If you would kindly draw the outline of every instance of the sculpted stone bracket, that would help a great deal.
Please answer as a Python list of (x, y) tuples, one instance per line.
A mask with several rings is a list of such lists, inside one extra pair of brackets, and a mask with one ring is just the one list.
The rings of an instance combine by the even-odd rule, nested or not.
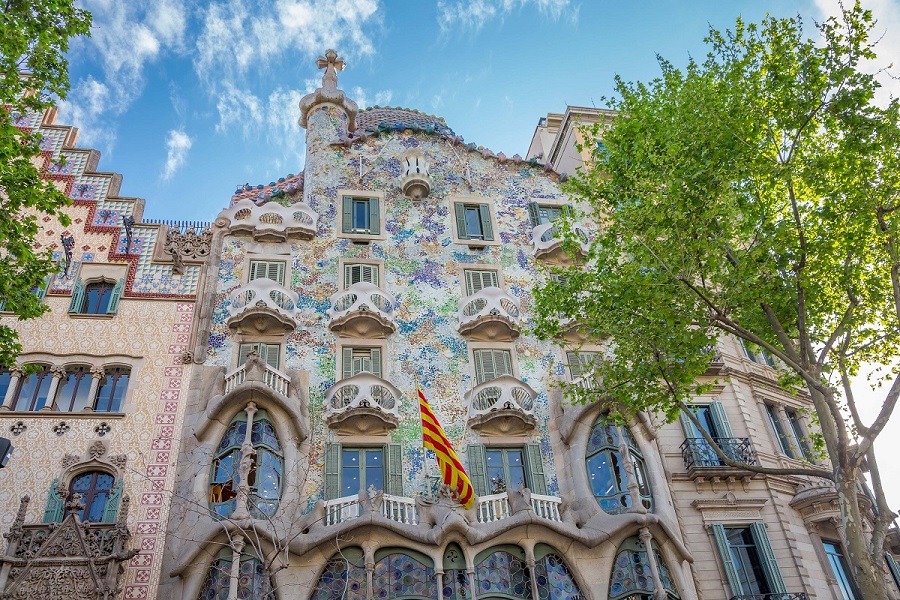
[(164, 251), (172, 256), (174, 274), (184, 274), (184, 259), (196, 262), (203, 262), (209, 257), (212, 243), (212, 231), (208, 227), (198, 234), (196, 230), (192, 228), (183, 233), (177, 225), (168, 229), (164, 246)]

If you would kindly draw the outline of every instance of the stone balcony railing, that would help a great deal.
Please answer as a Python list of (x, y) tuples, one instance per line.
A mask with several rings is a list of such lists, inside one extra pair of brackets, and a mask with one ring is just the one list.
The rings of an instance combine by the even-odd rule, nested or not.
[[(419, 518), (414, 499), (405, 497), (380, 494), (380, 506), (377, 511), (382, 517), (400, 523), (414, 525), (419, 525)], [(329, 526), (352, 519), (357, 518), (362, 514), (362, 502), (359, 495), (354, 495), (330, 500), (325, 502), (325, 510), (324, 525)]]
[[(272, 366), (262, 363), (265, 369), (262, 375), (262, 380), (266, 386), (286, 397), (289, 395), (290, 377)], [(239, 385), (245, 382), (247, 375), (247, 365), (250, 363), (245, 363), (229, 373), (225, 377), (225, 394), (232, 392)]]
[(496, 287), (486, 287), (471, 295), (460, 299), (460, 308), (458, 313), (459, 325), (458, 330), (460, 334), (477, 341), (512, 341), (520, 336), (520, 311), (517, 301), (501, 289)]
[(537, 420), (534, 414), (534, 403), (537, 393), (525, 383), (514, 377), (505, 375), (478, 385), (464, 395), (464, 400), (468, 406), (468, 420), (470, 427), (485, 434), (506, 435), (520, 435), (532, 431), (537, 424)]
[(579, 262), (588, 255), (589, 239), (587, 232), (579, 223), (572, 224), (572, 228), (578, 240), (577, 256), (573, 257), (564, 246), (565, 239), (553, 223), (544, 223), (533, 228), (532, 233), (532, 243), (534, 247), (534, 254), (535, 258), (541, 259), (563, 265), (569, 265)]
[(256, 241), (282, 242), (292, 238), (311, 239), (316, 235), (318, 216), (306, 203), (298, 202), (287, 207), (272, 201), (259, 206), (248, 199), (243, 199), (221, 213), (220, 217), (228, 220), (230, 233), (250, 233)]
[(255, 333), (272, 332), (278, 333), (282, 331), (291, 332), (299, 325), (298, 294), (267, 278), (259, 278), (241, 286), (231, 292), (227, 309), (229, 314), (227, 326)]
[(372, 283), (360, 282), (352, 285), (345, 290), (333, 294), (330, 299), (331, 308), (326, 311), (329, 318), (329, 327), (332, 332), (338, 335), (363, 338), (384, 338), (396, 330), (394, 315), (397, 300), (391, 295)]
[[(509, 503), (508, 492), (478, 497), (476, 505), (477, 519), (479, 523), (488, 523), (508, 518), (513, 514)], [(552, 521), (561, 522), (561, 501), (560, 497), (530, 493), (530, 500), (531, 506), (536, 516)]]
[[(681, 446), (683, 460), (685, 467), (689, 470), (711, 468), (734, 469), (725, 464), (715, 451), (711, 444), (702, 438), (688, 438)], [(752, 465), (759, 465), (757, 457), (749, 438), (721, 438), (717, 437), (713, 439), (727, 457), (736, 462)]]
[(325, 392), (325, 424), (336, 431), (354, 434), (368, 434), (385, 432), (396, 428), (399, 424), (402, 393), (390, 383), (370, 373), (363, 372), (349, 378), (339, 381)]

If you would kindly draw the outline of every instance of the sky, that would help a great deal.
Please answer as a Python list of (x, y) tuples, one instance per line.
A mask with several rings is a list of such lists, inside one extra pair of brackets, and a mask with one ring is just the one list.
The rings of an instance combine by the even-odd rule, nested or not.
[[(93, 13), (92, 36), (74, 41), (69, 53), (72, 89), (56, 121), (80, 127), (79, 145), (102, 151), (100, 169), (124, 174), (120, 195), (146, 199), (145, 218), (211, 221), (241, 184), (264, 184), (303, 170), (306, 132), (298, 126), (300, 98), (320, 85), (321, 75), (314, 62), (327, 48), (335, 48), (347, 63), (338, 83), (362, 108), (375, 105), (411, 108), (442, 117), (459, 136), (499, 153), (524, 155), (539, 118), (550, 112), (564, 112), (567, 105), (603, 107), (613, 92), (616, 74), (629, 81), (648, 81), (659, 74), (657, 55), (682, 67), (691, 55), (700, 59), (707, 52), (703, 40), (710, 26), (720, 29), (732, 27), (737, 16), (756, 23), (768, 13), (780, 17), (801, 15), (813, 36), (813, 22), (838, 11), (838, 0), (389, 0), (83, 0), (79, 3)], [(900, 56), (900, 0), (869, 0), (863, 4), (878, 18), (879, 58), (870, 68), (883, 69)], [(898, 414), (876, 447), (882, 456), (900, 455), (900, 418)], [(900, 479), (889, 461), (881, 460), (892, 505), (900, 508)], [(891, 70), (882, 74), (884, 98), (891, 93), (900, 97), (900, 80), (889, 77)], [(860, 389), (870, 398), (861, 409), (872, 419), (883, 395)]]

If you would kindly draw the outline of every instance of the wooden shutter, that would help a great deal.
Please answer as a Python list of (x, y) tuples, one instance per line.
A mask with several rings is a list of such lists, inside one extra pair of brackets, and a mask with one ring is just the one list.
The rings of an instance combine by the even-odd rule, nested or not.
[(475, 362), (477, 383), (483, 383), (504, 375), (512, 375), (511, 354), (505, 350), (474, 350), (473, 355)]
[(378, 265), (354, 263), (355, 264), (345, 264), (344, 281), (344, 289), (348, 288), (353, 284), (362, 282), (369, 283), (378, 286), (379, 282)]
[(479, 214), (482, 230), (482, 239), (486, 241), (493, 241), (494, 239), (491, 220), (490, 206), (486, 204), (478, 205)]
[(725, 570), (727, 580), (731, 589), (731, 593), (728, 597), (743, 595), (743, 590), (740, 581), (730, 550), (724, 526), (719, 523), (712, 524), (712, 529), (717, 548)]
[(44, 280), (42, 285), (37, 286), (34, 290), (34, 294), (42, 301), (44, 300), (47, 292), (49, 288), (50, 283), (53, 276), (49, 274)]
[(375, 235), (380, 234), (380, 206), (378, 198), (368, 198), (369, 220), (369, 233)]
[(402, 448), (401, 444), (389, 443), (384, 446), (384, 455), (386, 458), (386, 463), (387, 471), (385, 481), (385, 493), (397, 496), (403, 496), (403, 477)]
[(535, 202), (528, 202), (528, 212), (532, 227), (536, 227), (541, 224), (540, 219), (540, 212), (539, 205)]
[(238, 366), (240, 366), (247, 362), (248, 356), (251, 351), (255, 351), (259, 352), (258, 348), (260, 344), (241, 344), (239, 347)]
[(349, 196), (344, 196), (342, 200), (342, 233), (353, 233), (352, 212), (353, 199)]
[(566, 357), (572, 381), (582, 377), (582, 368), (580, 358), (577, 352), (566, 352)]
[(464, 240), (469, 238), (466, 224), (465, 205), (461, 203), (454, 203), (454, 208), (456, 220), (457, 235), (460, 240)]
[(505, 375), (513, 375), (511, 353), (504, 350), (494, 350), (494, 357), (495, 366), (497, 370), (497, 377)]
[(107, 500), (102, 519), (102, 523), (112, 523), (116, 522), (123, 488), (123, 483), (120, 477)]
[(325, 500), (329, 500), (338, 498), (341, 490), (341, 465), (342, 449), (340, 443), (326, 444), (325, 452), (324, 477), (325, 481), (324, 486), (324, 492)]
[(467, 295), (472, 295), (487, 287), (499, 287), (499, 283), (496, 271), (483, 270), (465, 270), (466, 286)]
[(262, 278), (267, 278), (284, 286), (284, 281), (285, 263), (273, 261), (251, 261), (250, 266), (250, 275), (249, 280), (251, 281)]
[(81, 278), (79, 278), (74, 285), (71, 298), (70, 305), (68, 311), (70, 313), (78, 313), (83, 312), (85, 295), (85, 287)]
[(259, 344), (259, 349), (258, 351), (263, 361), (277, 370), (279, 368), (280, 360), (280, 345), (274, 344)]
[(729, 438), (735, 437), (730, 427), (724, 408), (721, 402), (717, 401), (710, 403), (710, 411), (717, 431), (718, 437)]
[(467, 448), (468, 460), (468, 474), (472, 483), (477, 496), (482, 496), (487, 495), (488, 486), (486, 470), (486, 452), (484, 444), (469, 444)]
[(64, 507), (65, 499), (59, 495), (57, 488), (59, 482), (58, 478), (53, 480), (50, 489), (44, 515), (43, 523), (58, 523), (62, 521), (64, 516)]
[(116, 314), (123, 291), (125, 283), (125, 279), (123, 278), (117, 282), (112, 291), (106, 314)]
[(249, 281), (253, 281), (262, 277), (261, 273), (262, 269), (263, 261), (250, 261), (250, 268)]
[(540, 444), (534, 443), (525, 444), (525, 451), (529, 480), (529, 487), (533, 493), (543, 495), (548, 494), (546, 479), (543, 467)]
[(382, 378), (382, 356), (380, 348), (371, 348), (370, 352), (372, 373), (377, 377)]
[(783, 594), (787, 593), (775, 556), (768, 539), (765, 524), (761, 522), (755, 522), (750, 525), (751, 532), (769, 588), (769, 592), (773, 594)]
[(353, 376), (353, 349), (350, 347), (344, 347), (342, 351), (342, 379), (346, 379)]

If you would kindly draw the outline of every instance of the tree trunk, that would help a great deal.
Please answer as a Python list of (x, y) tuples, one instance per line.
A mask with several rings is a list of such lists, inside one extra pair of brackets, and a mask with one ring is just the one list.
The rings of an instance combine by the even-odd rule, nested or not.
[(848, 564), (851, 568), (861, 596), (864, 600), (889, 600), (881, 567), (875, 560), (871, 552), (863, 524), (863, 518), (857, 493), (857, 478), (854, 471), (848, 473), (843, 467), (837, 471), (836, 486), (842, 517)]

